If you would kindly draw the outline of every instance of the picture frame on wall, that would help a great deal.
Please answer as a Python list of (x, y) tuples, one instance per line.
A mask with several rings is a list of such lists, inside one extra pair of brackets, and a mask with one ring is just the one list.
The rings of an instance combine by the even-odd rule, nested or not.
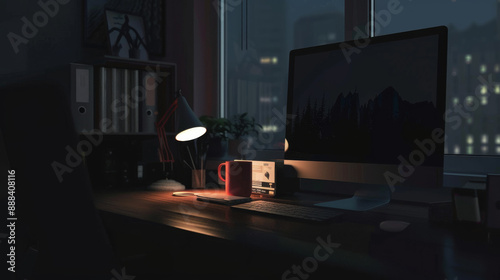
[(116, 11), (107, 10), (105, 11), (106, 17), (109, 51), (111, 55), (124, 58), (146, 60), (150, 59), (147, 52), (146, 35), (142, 17)]
[(161, 0), (83, 0), (83, 7), (84, 12), (83, 23), (83, 41), (86, 46), (105, 49), (109, 40), (107, 31), (106, 10), (117, 11), (124, 13), (142, 17), (145, 31), (145, 42), (147, 46), (148, 54), (154, 56), (163, 56), (165, 53), (165, 16), (166, 6), (165, 1)]

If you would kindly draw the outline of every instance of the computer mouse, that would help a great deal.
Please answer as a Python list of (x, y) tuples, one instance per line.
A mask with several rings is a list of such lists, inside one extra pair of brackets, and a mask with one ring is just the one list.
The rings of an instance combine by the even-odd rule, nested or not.
[(379, 226), (381, 230), (388, 232), (400, 232), (407, 228), (410, 224), (411, 223), (407, 222), (396, 220), (389, 220), (381, 222)]

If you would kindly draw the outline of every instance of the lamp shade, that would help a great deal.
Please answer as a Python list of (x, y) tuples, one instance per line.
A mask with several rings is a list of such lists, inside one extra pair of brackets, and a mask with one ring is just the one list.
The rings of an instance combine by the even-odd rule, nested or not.
[(191, 109), (188, 104), (184, 96), (180, 95), (177, 100), (178, 106), (175, 112), (176, 133), (175, 139), (179, 141), (188, 141), (196, 139), (206, 133), (207, 129), (203, 126), (201, 122)]

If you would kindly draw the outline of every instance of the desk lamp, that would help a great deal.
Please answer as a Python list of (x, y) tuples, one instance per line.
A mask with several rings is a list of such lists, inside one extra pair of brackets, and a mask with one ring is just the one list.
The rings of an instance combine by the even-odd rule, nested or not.
[[(191, 109), (188, 104), (184, 96), (183, 97), (180, 90), (179, 90), (176, 98), (161, 118), (160, 121), (155, 124), (159, 143), (159, 156), (160, 160), (163, 164), (168, 163), (172, 164), (174, 160), (173, 156), (168, 144), (165, 126), (175, 111), (175, 139), (182, 142), (196, 139), (205, 134), (207, 130)], [(184, 185), (169, 179), (164, 179), (155, 182), (148, 188), (152, 189), (176, 191), (185, 189)]]

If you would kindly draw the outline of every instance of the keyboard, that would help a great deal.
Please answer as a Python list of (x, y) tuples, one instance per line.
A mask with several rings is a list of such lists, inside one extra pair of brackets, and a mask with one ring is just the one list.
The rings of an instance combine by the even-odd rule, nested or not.
[(343, 212), (327, 208), (314, 207), (295, 205), (274, 202), (262, 200), (253, 200), (253, 201), (231, 206), (232, 208), (237, 209), (246, 210), (250, 211), (283, 216), (305, 220), (314, 221), (325, 221), (339, 216), (343, 214)]

